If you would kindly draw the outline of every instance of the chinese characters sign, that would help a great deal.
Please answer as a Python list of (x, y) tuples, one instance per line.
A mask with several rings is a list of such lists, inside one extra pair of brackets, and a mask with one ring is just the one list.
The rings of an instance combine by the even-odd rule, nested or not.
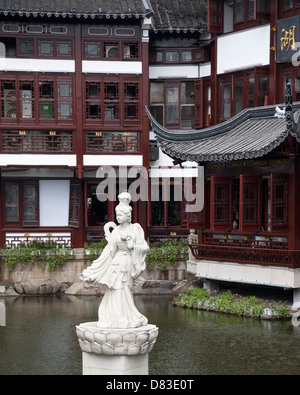
[(282, 29), (281, 34), (282, 32), (282, 37), (280, 38), (281, 44), (281, 51), (287, 50), (286, 51), (287, 53), (290, 49), (295, 50), (295, 32), (296, 26), (294, 25), (288, 30)]
[(285, 19), (277, 21), (277, 62), (291, 61), (298, 48), (297, 45), (300, 40), (300, 15)]

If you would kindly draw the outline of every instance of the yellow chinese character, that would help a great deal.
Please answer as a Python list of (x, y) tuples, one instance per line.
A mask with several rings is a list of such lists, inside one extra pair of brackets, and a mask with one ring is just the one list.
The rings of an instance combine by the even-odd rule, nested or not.
[(286, 51), (287, 53), (290, 49), (295, 50), (295, 30), (296, 26), (292, 26), (289, 30), (282, 29), (283, 37), (282, 36), (280, 40), (281, 42), (281, 51), (283, 51), (286, 47)]

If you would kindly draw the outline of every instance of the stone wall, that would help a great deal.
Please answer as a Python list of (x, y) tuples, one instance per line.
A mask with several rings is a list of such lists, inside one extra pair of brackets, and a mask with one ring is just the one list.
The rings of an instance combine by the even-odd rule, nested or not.
[[(23, 266), (19, 264), (11, 271), (3, 262), (0, 264), (1, 268), (2, 278), (0, 283), (12, 285), (19, 294), (49, 294), (58, 292), (60, 290), (65, 291), (74, 284), (79, 282), (78, 276), (84, 269), (87, 265), (84, 260), (82, 254), (78, 253), (78, 254), (75, 253), (72, 259), (61, 267), (53, 271), (43, 270), (38, 264)], [(141, 280), (148, 283), (151, 281), (163, 281), (176, 282), (186, 279), (186, 262), (180, 260), (177, 265), (169, 264), (167, 270), (163, 272), (158, 269), (148, 270), (144, 271), (141, 277)]]

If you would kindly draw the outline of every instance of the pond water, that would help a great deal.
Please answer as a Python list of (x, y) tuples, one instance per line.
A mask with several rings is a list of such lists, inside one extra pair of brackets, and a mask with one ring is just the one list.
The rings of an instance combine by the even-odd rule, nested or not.
[[(153, 350), (149, 355), (149, 375), (203, 375), (264, 374), (269, 375), (300, 374), (300, 327), (292, 325), (291, 321), (280, 322), (262, 321), (209, 312), (195, 311), (173, 307), (170, 296), (136, 296), (135, 301), (138, 308), (148, 319), (150, 323), (159, 326), (159, 335)], [(10, 297), (0, 300), (0, 304), (5, 304), (6, 316), (6, 326), (0, 326), (0, 375), (82, 375), (82, 357), (75, 330), (75, 326), (83, 322), (96, 321), (100, 298), (92, 296), (77, 296), (58, 295), (43, 297)]]

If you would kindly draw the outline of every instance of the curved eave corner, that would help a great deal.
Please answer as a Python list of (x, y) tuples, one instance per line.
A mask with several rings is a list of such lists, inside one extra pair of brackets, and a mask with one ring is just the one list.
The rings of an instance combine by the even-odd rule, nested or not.
[[(275, 110), (277, 106), (266, 106), (266, 107), (251, 109), (246, 109), (231, 119), (221, 124), (206, 129), (185, 131), (179, 130), (168, 130), (158, 123), (147, 108), (145, 109), (149, 118), (152, 129), (158, 141), (160, 147), (162, 151), (172, 158), (180, 161), (211, 162), (224, 162), (260, 158), (274, 150), (277, 147), (291, 134), (300, 143), (300, 111), (289, 113), (287, 111), (283, 117), (277, 117)], [(261, 139), (260, 144), (255, 144), (256, 140), (255, 134), (248, 145), (246, 144), (241, 147), (239, 142), (234, 139), (240, 137), (239, 133), (245, 133), (245, 142), (249, 135), (249, 131), (253, 132), (252, 128), (247, 123), (256, 121), (266, 129), (259, 130), (260, 137), (263, 137), (262, 133), (268, 133), (266, 140)], [(231, 138), (228, 150), (224, 142), (227, 138)], [(264, 122), (270, 123), (269, 130), (264, 124)], [(236, 133), (234, 138), (232, 134)]]

